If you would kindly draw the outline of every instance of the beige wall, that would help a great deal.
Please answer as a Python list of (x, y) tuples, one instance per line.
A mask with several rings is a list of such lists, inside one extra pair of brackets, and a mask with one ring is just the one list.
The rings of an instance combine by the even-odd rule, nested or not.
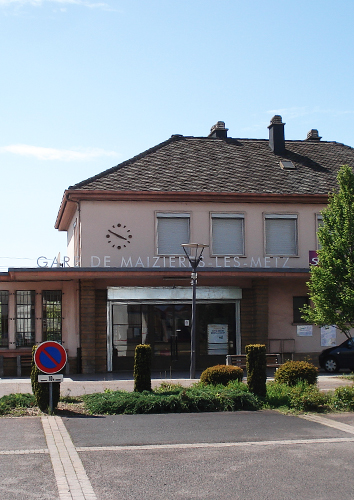
[[(170, 203), (82, 201), (81, 206), (81, 229), (82, 267), (154, 267), (182, 267), (184, 261), (167, 257), (157, 259), (156, 248), (156, 212), (183, 212), (190, 213), (190, 240), (211, 245), (210, 232), (210, 212), (232, 212), (245, 214), (245, 256), (239, 257), (228, 256), (215, 258), (210, 254), (211, 248), (205, 251), (205, 265), (211, 267), (253, 267), (304, 268), (308, 267), (308, 251), (317, 249), (316, 238), (316, 216), (323, 207), (318, 205), (248, 204), (210, 203)], [(288, 259), (284, 257), (266, 257), (264, 253), (264, 213), (285, 213), (298, 215), (298, 257)], [(125, 225), (130, 229), (133, 236), (127, 247), (118, 250), (107, 243), (107, 230), (118, 223)], [(72, 256), (73, 243), (71, 237), (69, 250)]]
[[(312, 336), (301, 336), (297, 335), (297, 325), (293, 323), (293, 296), (306, 296), (308, 292), (305, 281), (293, 279), (273, 279), (269, 281), (269, 339), (294, 339), (295, 353), (304, 353), (321, 352), (325, 347), (321, 345), (321, 333), (319, 327), (313, 326)], [(336, 344), (342, 343), (347, 337), (337, 329), (336, 336)], [(277, 343), (273, 342), (274, 349), (279, 350), (275, 347)], [(286, 345), (292, 345), (289, 341)]]

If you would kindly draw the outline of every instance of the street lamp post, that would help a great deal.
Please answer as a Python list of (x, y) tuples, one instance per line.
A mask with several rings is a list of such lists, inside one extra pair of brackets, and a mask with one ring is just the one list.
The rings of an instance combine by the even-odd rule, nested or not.
[(190, 379), (195, 379), (196, 359), (196, 296), (197, 274), (197, 268), (199, 264), (202, 259), (202, 255), (204, 250), (208, 245), (197, 243), (190, 243), (188, 244), (182, 244), (183, 249), (189, 261), (192, 268), (191, 278), (192, 292), (192, 314), (191, 337), (191, 349), (190, 372)]

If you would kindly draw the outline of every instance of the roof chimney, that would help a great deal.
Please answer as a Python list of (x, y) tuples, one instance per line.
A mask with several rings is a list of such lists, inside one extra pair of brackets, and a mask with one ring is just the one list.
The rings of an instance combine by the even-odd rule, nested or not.
[(276, 154), (280, 154), (284, 153), (285, 149), (285, 144), (284, 127), (285, 123), (282, 122), (282, 117), (279, 115), (275, 115), (271, 120), (269, 127), (268, 125), (269, 133), (269, 146), (272, 151)]
[(225, 127), (225, 122), (221, 121), (219, 121), (213, 126), (212, 127), (210, 133), (208, 137), (215, 138), (223, 139), (227, 138), (227, 133), (228, 129), (226, 128)]
[(307, 136), (306, 141), (320, 141), (321, 137), (319, 136), (318, 131), (317, 129), (312, 129), (308, 132)]

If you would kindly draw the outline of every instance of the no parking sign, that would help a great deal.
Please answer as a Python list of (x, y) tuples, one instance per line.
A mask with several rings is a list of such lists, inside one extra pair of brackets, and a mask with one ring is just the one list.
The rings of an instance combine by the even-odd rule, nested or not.
[(63, 346), (57, 342), (53, 341), (47, 341), (40, 344), (36, 350), (34, 356), (34, 361), (39, 370), (46, 374), (54, 374), (59, 372), (65, 365), (67, 361), (67, 355), (65, 350)]

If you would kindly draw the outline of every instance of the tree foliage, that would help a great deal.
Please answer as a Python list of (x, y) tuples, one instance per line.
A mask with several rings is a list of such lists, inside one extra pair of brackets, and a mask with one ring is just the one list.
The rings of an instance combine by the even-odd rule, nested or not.
[(354, 326), (354, 175), (352, 169), (346, 165), (340, 168), (337, 178), (339, 189), (330, 195), (327, 208), (322, 211), (323, 225), (319, 228), (318, 235), (320, 246), (318, 253), (318, 266), (310, 266), (310, 280), (307, 284), (312, 305), (305, 307), (303, 311), (305, 320), (320, 326), (329, 325), (336, 325), (346, 336), (350, 337), (350, 328)]

